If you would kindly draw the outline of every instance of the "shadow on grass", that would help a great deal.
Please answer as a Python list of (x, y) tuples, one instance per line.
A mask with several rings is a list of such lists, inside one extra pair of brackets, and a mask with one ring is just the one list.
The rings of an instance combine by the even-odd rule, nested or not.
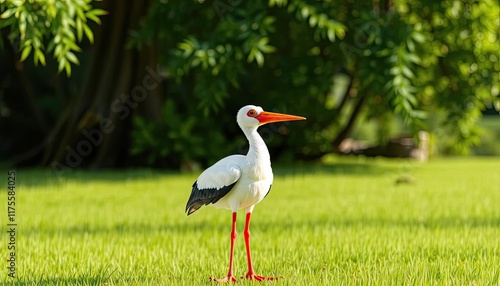
[(172, 171), (166, 171), (151, 169), (132, 169), (80, 170), (75, 170), (70, 172), (58, 173), (50, 169), (21, 169), (16, 171), (16, 179), (18, 186), (27, 186), (31, 187), (53, 185), (63, 185), (69, 182), (87, 183), (92, 181), (113, 182), (122, 182), (126, 180), (140, 180), (142, 179), (155, 180), (165, 176), (174, 176), (180, 174)]
[(200, 222), (180, 225), (180, 224), (161, 225), (141, 224), (137, 224), (117, 225), (109, 227), (102, 226), (96, 227), (90, 227), (85, 225), (73, 227), (59, 228), (50, 228), (44, 227), (43, 229), (39, 228), (24, 228), (20, 235), (24, 235), (28, 236), (35, 235), (60, 235), (64, 236), (79, 235), (125, 235), (136, 234), (165, 233), (182, 234), (211, 231), (212, 232), (230, 232), (231, 222), (229, 219), (226, 224), (222, 223), (221, 224), (207, 223)]
[(273, 166), (273, 171), (275, 175), (280, 176), (308, 175), (313, 174), (349, 175), (372, 176), (380, 175), (395, 171), (399, 169), (401, 164), (406, 166), (414, 163), (410, 161), (395, 161), (389, 161), (393, 164), (380, 164), (377, 160), (359, 161), (344, 161), (346, 160), (338, 162), (325, 164), (303, 164), (291, 166), (279, 165)]
[[(404, 228), (417, 229), (422, 228), (432, 230), (437, 229), (470, 228), (496, 228), (500, 227), (500, 218), (490, 217), (492, 218), (471, 218), (467, 219), (453, 218), (437, 218), (424, 220), (412, 219), (399, 220), (395, 219), (382, 218), (340, 219), (335, 219), (329, 220), (325, 219), (302, 221), (281, 221), (281, 222), (265, 220), (260, 220), (253, 225), (252, 230), (270, 232), (281, 231), (285, 232), (295, 229), (309, 231), (321, 229), (336, 228)], [(161, 225), (143, 224), (118, 225), (110, 227), (91, 227), (87, 226), (63, 228), (27, 228), (23, 230), (22, 235), (62, 235), (66, 236), (77, 235), (118, 235), (147, 234), (158, 233), (168, 235), (168, 234), (185, 235), (199, 232), (204, 233), (210, 232), (215, 233), (229, 233), (231, 224), (228, 218), (227, 223), (199, 222), (184, 224), (165, 224)]]
[[(172, 170), (148, 169), (115, 169), (93, 170), (76, 169), (71, 171), (57, 171), (50, 169), (20, 169), (16, 171), (17, 182), (18, 186), (37, 186), (58, 185), (65, 184), (69, 182), (79, 182), (83, 183), (96, 182), (122, 182), (125, 180), (140, 180), (145, 179), (153, 181), (168, 176), (174, 178), (180, 175), (186, 175)], [(392, 160), (384, 160), (387, 164), (381, 164), (379, 159), (357, 160), (347, 158), (337, 162), (325, 164), (321, 163), (311, 163), (291, 165), (273, 165), (274, 174), (277, 176), (287, 176), (317, 174), (348, 175), (374, 176), (385, 174), (396, 171), (402, 166), (408, 166), (415, 163), (410, 161), (398, 159)], [(197, 177), (202, 171), (192, 173), (193, 177)], [(190, 189), (190, 185), (185, 188)]]
[(288, 222), (277, 224), (265, 221), (259, 223), (258, 228), (266, 231), (274, 228), (281, 228), (285, 230), (292, 228), (304, 228), (312, 230), (322, 228), (391, 228), (395, 227), (400, 228), (413, 228), (438, 229), (461, 228), (471, 228), (500, 227), (500, 218), (482, 218), (471, 218), (467, 219), (455, 218), (436, 218), (424, 220), (414, 219), (397, 219), (381, 218), (341, 219), (323, 220), (294, 222)]

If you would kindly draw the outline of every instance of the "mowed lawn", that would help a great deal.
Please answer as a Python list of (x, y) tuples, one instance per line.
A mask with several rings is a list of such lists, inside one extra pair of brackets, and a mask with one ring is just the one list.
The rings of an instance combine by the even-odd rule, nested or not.
[[(423, 164), (402, 160), (370, 160), (359, 158), (341, 158), (322, 165), (275, 167), (275, 179), (271, 193), (255, 208), (251, 228), (254, 265), (258, 274), (285, 277), (277, 282), (263, 282), (267, 285), (500, 285), (500, 159), (482, 158), (440, 159)], [(183, 211), (197, 174), (175, 174), (152, 170), (75, 172), (60, 180), (49, 170), (17, 170), (17, 279), (7, 278), (7, 262), (3, 259), (1, 284), (37, 285), (210, 285), (209, 276), (222, 277), (227, 274), (231, 215), (229, 211), (205, 206), (188, 218)], [(239, 233), (235, 251), (235, 273), (238, 277), (246, 274), (246, 261), (243, 237), (244, 214), (240, 211), (238, 222)], [(2, 214), (1, 256), (7, 258), (6, 214)], [(7, 210), (6, 187), (2, 187), (2, 209)], [(258, 283), (240, 280), (238, 285), (254, 285)], [(6, 186), (6, 171), (0, 181)]]

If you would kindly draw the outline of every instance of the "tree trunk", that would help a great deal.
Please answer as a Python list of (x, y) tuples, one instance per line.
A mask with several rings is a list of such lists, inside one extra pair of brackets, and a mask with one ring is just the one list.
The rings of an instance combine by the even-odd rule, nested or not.
[(335, 113), (337, 116), (337, 121), (340, 117), (340, 115), (342, 111), (350, 96), (351, 91), (353, 86), (354, 80), (354, 76), (350, 74), (346, 73), (349, 77), (349, 82), (345, 92), (339, 104), (335, 109), (334, 115)]
[(104, 9), (110, 13), (102, 18), (102, 25), (96, 29), (95, 43), (92, 50), (91, 60), (84, 84), (79, 94), (61, 116), (59, 122), (49, 136), (41, 166), (51, 166), (56, 170), (66, 170), (79, 167), (90, 167), (94, 168), (111, 167), (120, 167), (126, 165), (129, 161), (130, 134), (132, 122), (132, 116), (138, 114), (154, 120), (159, 114), (160, 83), (162, 80), (159, 74), (156, 61), (157, 53), (155, 47), (143, 47), (140, 51), (126, 47), (129, 31), (138, 28), (139, 21), (146, 14), (151, 1), (133, 1), (126, 5), (121, 0), (110, 0), (102, 3)]
[(359, 99), (355, 106), (347, 123), (346, 124), (336, 137), (334, 141), (332, 143), (332, 147), (334, 151), (338, 151), (339, 146), (349, 135), (351, 133), (355, 123), (360, 114), (366, 98), (367, 98), (367, 94), (362, 94)]

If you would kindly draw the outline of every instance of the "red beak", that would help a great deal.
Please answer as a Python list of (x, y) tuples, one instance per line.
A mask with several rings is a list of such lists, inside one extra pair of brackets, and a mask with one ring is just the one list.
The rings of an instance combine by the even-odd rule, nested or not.
[(255, 118), (259, 120), (260, 124), (261, 125), (269, 123), (287, 121), (306, 120), (306, 118), (304, 117), (292, 115), (269, 112), (263, 111), (256, 117)]

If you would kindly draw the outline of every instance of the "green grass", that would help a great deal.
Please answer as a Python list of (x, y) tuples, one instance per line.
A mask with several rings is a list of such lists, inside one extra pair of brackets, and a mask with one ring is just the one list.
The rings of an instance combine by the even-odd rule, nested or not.
[[(439, 160), (424, 164), (400, 160), (335, 159), (324, 165), (288, 167), (275, 167), (275, 181), (270, 195), (256, 207), (252, 219), (252, 243), (254, 263), (258, 274), (284, 276), (284, 280), (263, 283), (274, 285), (500, 285), (500, 159), (481, 158)], [(77, 172), (60, 181), (48, 170), (17, 170), (17, 216), (18, 228), (17, 247), (18, 279), (7, 278), (6, 263), (4, 259), (0, 284), (33, 285), (210, 285), (209, 276), (224, 276), (227, 272), (230, 223), (230, 211), (204, 207), (188, 218), (184, 213), (184, 207), (197, 174), (169, 174), (147, 170), (121, 171)], [(247, 272), (242, 230), (245, 216), (240, 211), (238, 222), (239, 233), (235, 251), (235, 275), (240, 276)], [(7, 236), (3, 230), (0, 245), (3, 257), (7, 257)], [(394, 184), (399, 177), (409, 178), (409, 183)], [(6, 206), (6, 196), (3, 190), (0, 202)], [(6, 172), (2, 172), (1, 184), (6, 185)], [(258, 284), (242, 280), (238, 285), (253, 285)], [(2, 214), (2, 227), (6, 229), (6, 215)]]

